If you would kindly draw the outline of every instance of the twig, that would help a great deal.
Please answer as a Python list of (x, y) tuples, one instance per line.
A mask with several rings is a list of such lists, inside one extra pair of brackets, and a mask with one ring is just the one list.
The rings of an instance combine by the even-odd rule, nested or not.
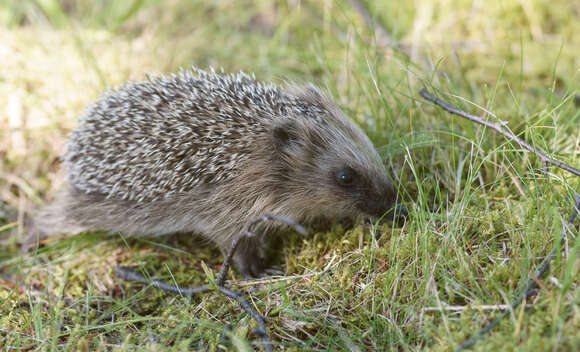
[[(255, 236), (254, 228), (258, 223), (269, 221), (275, 221), (285, 223), (293, 228), (298, 232), (302, 234), (306, 234), (306, 229), (294, 220), (274, 215), (267, 214), (263, 214), (249, 221), (240, 234), (233, 240), (232, 245), (225, 258), (221, 268), (213, 284), (208, 284), (192, 288), (183, 288), (171, 285), (159, 280), (149, 280), (142, 275), (126, 267), (117, 267), (115, 271), (123, 280), (149, 284), (159, 289), (191, 297), (200, 293), (204, 293), (212, 291), (216, 288), (220, 293), (237, 301), (240, 306), (257, 322), (258, 328), (253, 332), (260, 337), (264, 343), (264, 347), (268, 352), (272, 351), (272, 346), (266, 328), (266, 319), (255, 310), (252, 307), (245, 298), (244, 294), (230, 290), (224, 286), (225, 278), (230, 267), (232, 259), (242, 239)], [(219, 343), (222, 344), (225, 335), (225, 330)], [(232, 329), (227, 324), (225, 329)]]
[[(459, 305), (444, 305), (441, 307), (426, 307), (421, 310), (424, 312), (448, 312), (446, 311), (453, 312), (460, 312), (468, 310), (501, 310), (511, 309), (511, 305), (505, 304), (497, 304), (493, 305), (467, 305), (463, 306)], [(525, 307), (532, 307), (532, 305), (528, 305)]]
[(227, 351), (226, 347), (229, 339), (228, 337), (228, 333), (231, 333), (232, 329), (230, 324), (226, 324), (222, 333), (220, 337), (220, 339), (218, 343), (218, 352), (225, 352)]
[[(461, 110), (441, 100), (427, 92), (426, 88), (422, 88), (419, 93), (423, 98), (441, 107), (446, 111), (487, 127), (501, 134), (508, 139), (515, 142), (525, 149), (533, 153), (540, 158), (544, 166), (544, 172), (547, 173), (547, 168), (549, 164), (555, 165), (575, 175), (580, 176), (580, 170), (552, 158), (515, 135), (501, 124), (491, 122), (487, 121), (480, 117)], [(532, 274), (522, 292), (509, 307), (509, 309), (505, 311), (493, 321), (482, 329), (473, 337), (463, 342), (455, 351), (458, 352), (468, 349), (484, 336), (522, 303), (522, 300), (535, 296), (539, 290), (538, 280), (549, 270), (551, 262), (556, 257), (556, 248), (554, 248), (544, 260), (540, 268), (533, 277)], [(575, 195), (575, 207), (570, 218), (566, 224), (571, 226), (580, 210), (580, 195)]]
[(577, 176), (580, 176), (580, 170), (566, 164), (550, 157), (541, 151), (526, 142), (515, 135), (501, 124), (490, 122), (478, 116), (465, 112), (441, 100), (427, 92), (425, 88), (420, 89), (420, 95), (425, 99), (441, 107), (448, 112), (464, 118), (487, 127), (505, 136), (506, 138), (515, 142), (525, 149), (537, 155), (544, 164), (545, 172), (547, 164), (553, 164)]
[(191, 298), (195, 295), (200, 293), (204, 293), (212, 291), (212, 287), (206, 284), (202, 286), (191, 288), (183, 288), (176, 286), (170, 285), (162, 281), (153, 279), (149, 280), (142, 275), (127, 267), (116, 267), (114, 270), (117, 275), (125, 281), (145, 283), (162, 290), (180, 294)]
[[(551, 261), (556, 257), (556, 248), (553, 248), (549, 256), (545, 258), (540, 268), (535, 275), (530, 277), (524, 289), (514, 302), (510, 305), (510, 309), (505, 311), (493, 321), (478, 332), (476, 335), (465, 341), (454, 351), (456, 352), (460, 352), (470, 348), (480, 339), (484, 336), (522, 303), (523, 300), (534, 296), (538, 293), (539, 286), (537, 280), (540, 278), (549, 270)], [(580, 195), (575, 195), (575, 206), (567, 223), (568, 226), (572, 225), (580, 211)], [(565, 235), (566, 228), (564, 230), (563, 238)]]

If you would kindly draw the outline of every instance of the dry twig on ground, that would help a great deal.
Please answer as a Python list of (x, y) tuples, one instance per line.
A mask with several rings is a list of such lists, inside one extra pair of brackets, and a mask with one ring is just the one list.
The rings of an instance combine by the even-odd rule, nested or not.
[[(259, 222), (275, 221), (284, 223), (292, 227), (298, 232), (302, 234), (306, 234), (306, 229), (293, 220), (286, 218), (268, 214), (264, 214), (255, 218), (248, 223), (240, 234), (236, 237), (232, 243), (232, 247), (225, 258), (217, 277), (213, 283), (191, 288), (183, 288), (171, 285), (159, 280), (149, 280), (142, 275), (126, 267), (119, 267), (114, 270), (124, 280), (144, 283), (149, 284), (157, 288), (189, 297), (202, 293), (213, 291), (217, 289), (220, 293), (237, 301), (240, 306), (257, 322), (258, 328), (254, 331), (262, 340), (266, 351), (272, 351), (272, 345), (266, 330), (266, 319), (257, 312), (248, 302), (245, 298), (243, 293), (230, 290), (224, 286), (226, 276), (230, 268), (232, 259), (241, 241), (246, 238), (255, 236), (254, 228)], [(220, 340), (222, 344), (224, 338), (225, 330), (232, 329), (227, 324)]]
[(580, 175), (580, 170), (553, 158), (552, 158), (515, 135), (505, 127), (505, 124), (496, 123), (488, 121), (480, 117), (461, 110), (439, 99), (422, 88), (420, 94), (423, 98), (441, 107), (448, 112), (464, 118), (487, 127), (505, 136), (507, 139), (515, 142), (523, 148), (533, 153), (540, 158), (544, 165), (544, 171), (547, 172), (547, 165), (552, 164), (579, 177)]
[[(549, 164), (555, 165), (575, 175), (580, 176), (580, 170), (552, 158), (526, 142), (515, 135), (501, 124), (488, 121), (478, 116), (470, 114), (447, 103), (428, 93), (426, 89), (422, 88), (419, 94), (425, 99), (441, 107), (445, 110), (451, 113), (487, 127), (501, 134), (509, 140), (515, 142), (523, 148), (533, 153), (539, 157), (544, 164), (544, 172), (547, 173), (547, 168)], [(526, 299), (534, 296), (538, 293), (539, 287), (538, 280), (549, 270), (551, 262), (556, 256), (556, 248), (554, 248), (544, 260), (540, 268), (533, 276), (531, 274), (525, 287), (517, 298), (510, 305), (509, 309), (505, 311), (493, 321), (482, 329), (475, 335), (461, 344), (455, 351), (459, 352), (472, 347), (475, 343), (490, 331), (504, 318), (510, 314)], [(575, 205), (570, 218), (567, 223), (567, 226), (572, 225), (580, 209), (580, 195), (575, 195)], [(566, 227), (562, 236), (565, 236)]]
[[(512, 313), (524, 300), (535, 296), (538, 292), (540, 287), (538, 282), (549, 269), (551, 262), (556, 257), (556, 248), (553, 248), (549, 256), (545, 258), (540, 268), (533, 276), (529, 275), (530, 276), (526, 285), (517, 298), (510, 305), (510, 307), (494, 320), (483, 328), (475, 335), (469, 339), (464, 341), (454, 352), (460, 352), (470, 348), (479, 340), (483, 337), (497, 325), (506, 317)], [(566, 224), (567, 226), (571, 226), (580, 211), (580, 195), (575, 195), (575, 206), (569, 219)], [(567, 229), (565, 225), (562, 236), (565, 236)]]

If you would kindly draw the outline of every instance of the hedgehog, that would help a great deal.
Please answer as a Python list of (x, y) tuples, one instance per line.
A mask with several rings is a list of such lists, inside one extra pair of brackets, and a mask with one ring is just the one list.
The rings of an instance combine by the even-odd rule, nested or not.
[[(332, 99), (312, 84), (300, 85), (288, 82), (283, 86), (257, 81), (254, 75), (192, 68), (175, 74), (151, 77), (144, 81), (132, 82), (108, 91), (86, 110), (69, 140), (63, 160), (66, 176), (63, 187), (57, 194), (54, 201), (41, 210), (35, 221), (35, 238), (92, 231), (120, 233), (130, 236), (154, 236), (177, 233), (197, 234), (215, 245), (225, 254), (248, 221), (261, 214), (272, 214), (306, 224), (318, 219), (342, 219), (363, 216), (373, 218), (392, 217), (397, 195), (378, 153), (365, 133), (339, 109)], [(258, 229), (256, 236), (244, 239), (234, 255), (234, 264), (247, 277), (263, 276), (266, 266), (264, 261), (268, 238), (283, 229), (269, 223)]]

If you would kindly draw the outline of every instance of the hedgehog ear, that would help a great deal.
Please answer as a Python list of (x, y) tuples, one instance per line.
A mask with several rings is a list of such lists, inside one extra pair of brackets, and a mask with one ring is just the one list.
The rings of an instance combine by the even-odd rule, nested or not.
[(282, 151), (293, 145), (297, 142), (299, 138), (296, 132), (295, 128), (294, 123), (290, 121), (287, 121), (280, 124), (274, 126), (273, 131), (273, 137), (274, 145), (277, 151)]

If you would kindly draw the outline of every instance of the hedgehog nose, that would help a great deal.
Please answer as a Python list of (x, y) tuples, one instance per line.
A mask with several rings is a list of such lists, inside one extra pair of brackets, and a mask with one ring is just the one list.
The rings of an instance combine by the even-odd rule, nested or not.
[(379, 216), (384, 216), (385, 219), (389, 219), (394, 221), (399, 222), (407, 218), (408, 214), (407, 207), (402, 203), (396, 201), (396, 194), (393, 189), (389, 187), (389, 188), (382, 197), (381, 201), (382, 205), (379, 209), (376, 209)]
[(396, 205), (392, 198), (383, 196), (378, 197), (367, 201), (364, 206), (364, 212), (371, 216), (378, 218), (392, 219), (395, 211)]
[(384, 215), (385, 220), (386, 219), (392, 220), (397, 223), (407, 219), (408, 215), (407, 206), (401, 203), (391, 203), (389, 207), (384, 211), (383, 211), (381, 215)]
[(398, 222), (404, 220), (408, 218), (408, 213), (407, 208), (405, 204), (400, 204), (396, 206), (394, 210), (394, 221)]
[(396, 222), (400, 222), (408, 218), (408, 213), (406, 205), (399, 201), (397, 201), (398, 197), (397, 193), (392, 185), (388, 189), (385, 195), (385, 200), (390, 200), (389, 205), (389, 212), (387, 213), (387, 217), (392, 219)]

